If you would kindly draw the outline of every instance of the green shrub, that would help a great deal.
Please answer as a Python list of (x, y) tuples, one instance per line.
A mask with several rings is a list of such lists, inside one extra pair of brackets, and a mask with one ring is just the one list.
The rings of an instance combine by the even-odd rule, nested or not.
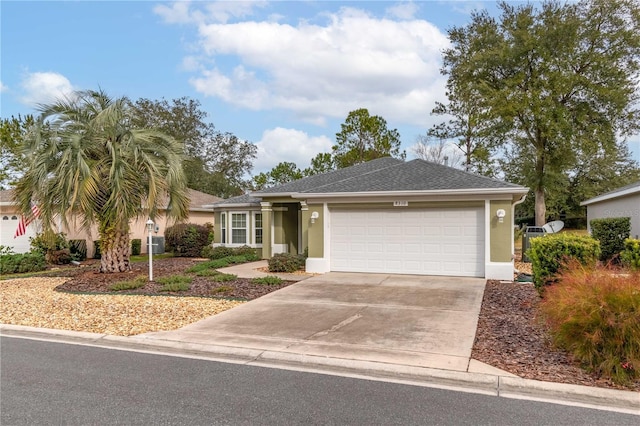
[(136, 279), (117, 282), (110, 286), (110, 290), (114, 291), (118, 291), (134, 289), (142, 287), (146, 284), (147, 280), (147, 276), (139, 276), (135, 278)]
[(210, 277), (215, 276), (220, 274), (220, 272), (215, 269), (203, 269), (205, 270), (200, 270), (194, 273), (198, 276), (206, 277)]
[(621, 253), (621, 259), (624, 265), (633, 270), (640, 271), (640, 239), (632, 239), (630, 238), (625, 240), (624, 245), (624, 249)]
[(232, 281), (237, 279), (237, 275), (233, 274), (223, 274), (221, 273), (211, 278), (213, 281), (218, 282), (223, 282)]
[(590, 269), (573, 262), (557, 284), (547, 289), (540, 307), (541, 311), (549, 326), (551, 335), (556, 345), (567, 350), (588, 369), (609, 378), (618, 383), (626, 383), (639, 376), (640, 364), (640, 270), (630, 274), (615, 275), (604, 269)]
[(69, 246), (70, 254), (73, 260), (78, 261), (84, 261), (87, 257), (87, 244), (86, 240), (82, 239), (77, 239), (75, 240), (69, 240)]
[(131, 255), (140, 255), (141, 253), (142, 240), (140, 239), (132, 239), (131, 242)]
[(0, 245), (0, 255), (11, 255), (15, 254), (15, 253), (12, 248), (12, 247)]
[(212, 234), (210, 228), (206, 226), (194, 224), (177, 224), (166, 229), (165, 236), (166, 250), (173, 252), (174, 256), (179, 257), (200, 257), (204, 247), (208, 245), (212, 242)]
[(268, 260), (268, 268), (269, 272), (294, 272), (304, 267), (305, 263), (305, 259), (303, 255), (295, 255), (287, 253), (281, 253), (275, 255)]
[(171, 292), (184, 291), (189, 290), (192, 279), (191, 277), (182, 275), (172, 275), (174, 276), (162, 277), (155, 280), (159, 283), (164, 285), (159, 291), (166, 292)]
[(259, 258), (255, 249), (245, 245), (244, 246), (238, 247), (233, 249), (233, 253), (231, 254), (238, 256), (244, 256), (246, 259), (246, 261), (252, 261), (259, 260)]
[(599, 244), (596, 240), (591, 237), (565, 233), (552, 234), (530, 239), (530, 249), (526, 252), (532, 264), (533, 279), (535, 286), (540, 294), (544, 289), (544, 287), (554, 281), (558, 272), (562, 265), (574, 259), (585, 265), (595, 264), (600, 253)]
[(46, 262), (43, 254), (38, 251), (21, 254), (4, 254), (0, 255), (0, 274), (5, 275), (5, 274), (24, 273), (41, 271), (46, 269)]
[[(212, 259), (219, 259), (234, 255), (235, 254), (233, 249), (229, 247), (223, 246), (218, 246), (214, 247), (210, 247), (209, 253), (202, 257), (206, 257)], [(209, 248), (205, 248), (205, 250), (207, 249)]]
[(624, 248), (624, 243), (625, 239), (629, 238), (630, 230), (630, 217), (623, 217), (621, 218), (612, 218), (594, 219), (590, 221), (591, 233), (593, 237), (600, 242), (601, 253), (600, 260), (606, 262), (611, 260), (618, 255)]
[(67, 241), (64, 233), (44, 232), (42, 233), (30, 238), (30, 242), (32, 251), (37, 251), (45, 255), (45, 261), (51, 264), (68, 264), (72, 260), (69, 248), (69, 244)]
[(252, 279), (251, 281), (253, 284), (268, 285), (278, 285), (282, 283), (283, 281), (282, 279), (276, 276), (264, 276), (266, 277), (261, 277)]

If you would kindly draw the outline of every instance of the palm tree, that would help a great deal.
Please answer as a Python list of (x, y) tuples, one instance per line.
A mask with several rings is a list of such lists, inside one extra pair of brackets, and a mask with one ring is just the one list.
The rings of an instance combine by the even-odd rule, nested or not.
[(112, 99), (101, 90), (76, 92), (70, 97), (39, 107), (40, 117), (28, 133), (23, 146), (28, 163), (26, 172), (16, 186), (17, 200), (23, 212), (28, 212), (32, 202), (36, 202), (42, 213), (43, 229), (53, 229), (54, 218), (69, 226), (69, 218), (78, 218), (86, 230), (97, 222), (100, 241), (101, 259), (101, 272), (121, 272), (129, 269), (129, 241), (130, 221), (137, 217), (157, 217), (160, 206), (168, 202), (166, 210), (168, 217), (179, 221), (187, 216), (189, 200), (182, 165), (184, 148), (175, 139), (155, 130), (133, 128), (131, 111), (127, 98)]

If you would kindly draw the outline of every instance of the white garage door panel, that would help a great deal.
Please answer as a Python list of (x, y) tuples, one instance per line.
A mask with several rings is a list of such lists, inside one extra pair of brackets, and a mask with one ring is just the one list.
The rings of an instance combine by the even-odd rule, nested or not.
[(484, 276), (484, 243), (483, 208), (465, 209), (385, 210), (370, 211), (354, 210), (347, 211), (337, 210), (331, 212), (331, 270), (336, 271), (369, 272), (469, 276)]
[(20, 216), (13, 214), (0, 214), (0, 245), (11, 248), (14, 253), (23, 253), (31, 251), (30, 238), (31, 238), (36, 236), (39, 229), (37, 220), (28, 226), (27, 226), (25, 234), (14, 239), (13, 237), (18, 226)]

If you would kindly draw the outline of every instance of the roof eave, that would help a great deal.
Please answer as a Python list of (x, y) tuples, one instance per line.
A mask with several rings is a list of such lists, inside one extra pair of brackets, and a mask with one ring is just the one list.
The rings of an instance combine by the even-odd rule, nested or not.
[(384, 196), (406, 196), (445, 195), (495, 195), (518, 194), (528, 194), (528, 188), (524, 187), (514, 187), (510, 188), (497, 188), (479, 189), (437, 190), (415, 191), (381, 191), (359, 192), (320, 193), (294, 193), (289, 195), (296, 199), (311, 198), (335, 198), (360, 197), (371, 196), (375, 197)]
[(617, 192), (607, 194), (592, 198), (588, 200), (584, 201), (580, 203), (581, 206), (585, 206), (596, 203), (612, 199), (634, 194), (636, 193), (640, 193), (640, 186), (635, 187), (631, 188)]

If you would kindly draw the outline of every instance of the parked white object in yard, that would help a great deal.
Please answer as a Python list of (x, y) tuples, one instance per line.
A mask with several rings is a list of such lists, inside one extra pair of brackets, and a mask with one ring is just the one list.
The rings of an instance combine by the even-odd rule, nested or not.
[(546, 233), (555, 233), (560, 231), (564, 226), (564, 222), (559, 220), (554, 221), (550, 222), (542, 226)]

